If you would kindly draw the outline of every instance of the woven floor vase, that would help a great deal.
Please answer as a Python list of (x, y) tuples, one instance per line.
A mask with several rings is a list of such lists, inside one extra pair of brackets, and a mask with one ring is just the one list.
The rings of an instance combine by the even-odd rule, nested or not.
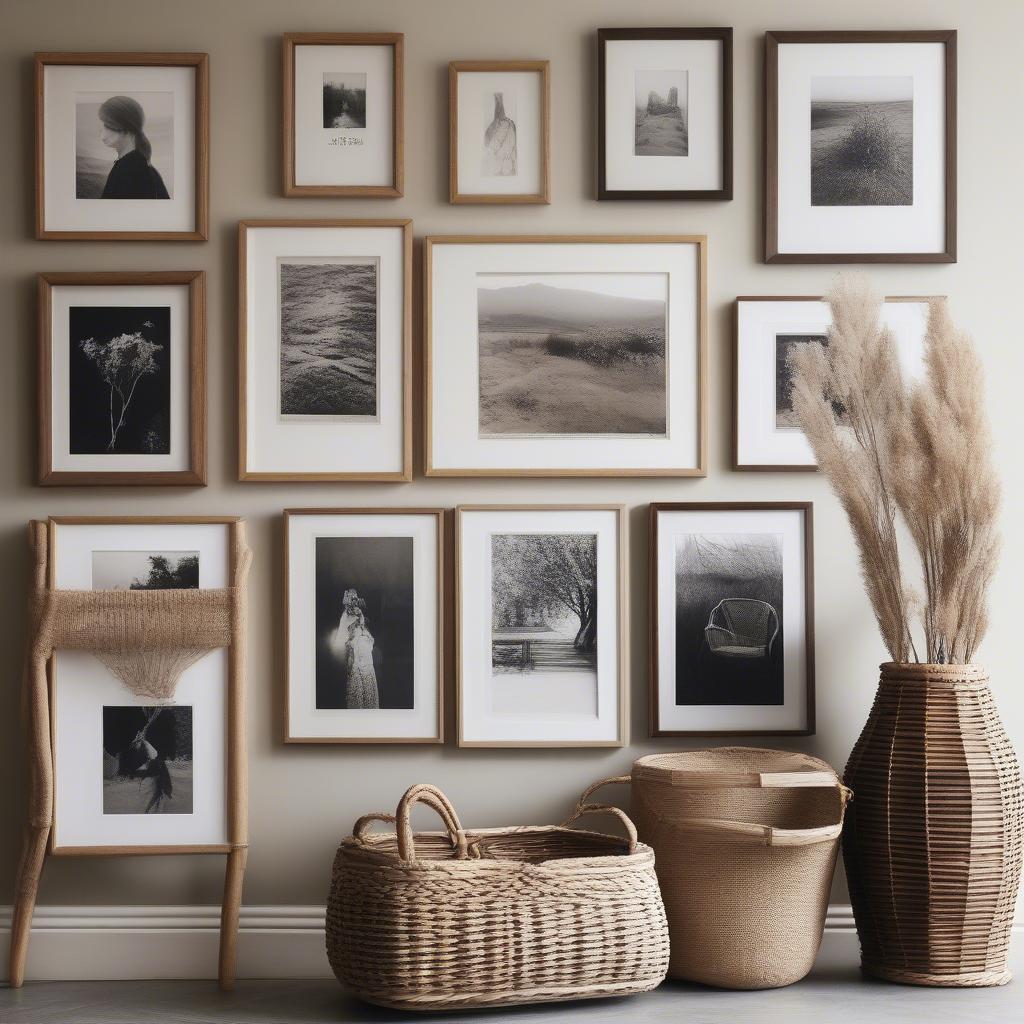
[(895, 982), (937, 986), (984, 986), (1005, 984), (1010, 978), (1007, 956), (1021, 867), (1024, 806), (1020, 768), (991, 698), (987, 673), (975, 665), (882, 664), (879, 688), (870, 715), (850, 758), (844, 780), (857, 793), (847, 816), (843, 850), (865, 973)]

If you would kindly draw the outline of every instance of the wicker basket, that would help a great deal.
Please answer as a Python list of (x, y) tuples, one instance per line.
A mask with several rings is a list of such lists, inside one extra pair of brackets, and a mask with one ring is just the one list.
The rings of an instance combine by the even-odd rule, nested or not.
[(734, 989), (761, 989), (789, 985), (808, 974), (820, 946), (848, 793), (829, 764), (806, 755), (747, 748), (723, 748), (685, 753), (652, 755), (635, 761), (632, 774), (597, 783), (584, 793), (581, 804), (600, 786), (614, 782), (632, 782), (631, 812), (641, 838), (654, 849), (671, 937), (670, 977)]
[[(667, 926), (650, 848), (638, 843), (634, 825), (619, 808), (584, 805), (564, 825), (464, 831), (447, 798), (434, 787), (419, 784), (406, 791), (394, 816), (376, 813), (359, 819), (339, 849), (334, 862), (326, 928), (328, 957), (337, 978), (363, 1000), (404, 1010), (436, 1010), (625, 995), (654, 989), (665, 977), (669, 954)], [(608, 812), (620, 815), (628, 840), (566, 827), (583, 813)], [(412, 835), (409, 811), (421, 801), (439, 813), (447, 831)], [(372, 833), (368, 826), (375, 821), (396, 822), (395, 833)]]

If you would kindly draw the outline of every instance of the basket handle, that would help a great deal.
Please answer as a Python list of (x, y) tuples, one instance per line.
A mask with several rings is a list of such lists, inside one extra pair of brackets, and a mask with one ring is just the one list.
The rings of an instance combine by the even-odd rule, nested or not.
[(410, 821), (411, 809), (419, 802), (423, 802), (437, 812), (446, 827), (458, 860), (470, 859), (469, 842), (452, 804), (441, 790), (429, 784), (416, 784), (409, 788), (399, 802), (395, 817), (399, 856), (402, 861), (412, 863), (416, 859), (414, 839)]
[(607, 785), (618, 784), (623, 784), (627, 785), (631, 783), (631, 775), (621, 775), (603, 779), (596, 782), (587, 787), (578, 799), (576, 806), (576, 811), (579, 812), (585, 807), (589, 798), (598, 790)]
[(366, 834), (370, 825), (374, 822), (381, 822), (387, 824), (394, 824), (396, 820), (395, 816), (384, 812), (375, 812), (361, 816), (355, 823), (353, 827), (352, 834), (354, 838), (360, 841), (365, 841)]
[(631, 856), (636, 852), (638, 839), (636, 827), (628, 815), (620, 808), (612, 805), (594, 804), (579, 804), (572, 815), (563, 822), (561, 827), (566, 828), (581, 817), (588, 814), (605, 813), (617, 816), (627, 832), (628, 840), (628, 852)]
[(720, 834), (728, 840), (739, 841), (752, 838), (761, 839), (766, 847), (787, 847), (806, 846), (837, 839), (842, 832), (842, 822), (825, 826), (800, 829), (785, 829), (751, 823), (717, 819), (684, 819), (673, 823), (673, 827), (681, 830)]

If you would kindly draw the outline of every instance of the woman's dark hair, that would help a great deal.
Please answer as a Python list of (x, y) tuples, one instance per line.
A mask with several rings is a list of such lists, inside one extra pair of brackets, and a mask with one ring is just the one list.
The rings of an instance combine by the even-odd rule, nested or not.
[(99, 107), (99, 119), (111, 130), (130, 133), (134, 136), (136, 149), (143, 157), (148, 165), (152, 155), (152, 145), (143, 130), (145, 114), (141, 105), (131, 97), (121, 95), (108, 98)]

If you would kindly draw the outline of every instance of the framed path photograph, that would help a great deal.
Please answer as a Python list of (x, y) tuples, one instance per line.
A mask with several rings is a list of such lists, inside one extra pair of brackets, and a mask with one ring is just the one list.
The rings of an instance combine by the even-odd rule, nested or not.
[(956, 261), (956, 152), (957, 36), (954, 30), (927, 31), (766, 32), (765, 74), (766, 78), (765, 258), (768, 263), (939, 263)]
[(459, 746), (501, 747), (622, 746), (627, 736), (625, 599), (626, 510), (617, 505), (506, 506), (460, 506), (456, 511), (456, 640)]
[(209, 196), (208, 57), (200, 53), (36, 53), (35, 62), (36, 192), (36, 237), (42, 239), (207, 240)]
[(290, 743), (440, 743), (443, 737), (442, 696), (443, 666), (444, 511), (440, 509), (293, 509), (285, 511), (286, 636), (288, 675), (285, 739)]
[(426, 239), (426, 476), (704, 476), (706, 471), (706, 239), (702, 236), (445, 236)]
[(650, 687), (651, 736), (656, 737), (696, 735), (809, 735), (814, 733), (813, 557), (811, 503), (759, 502), (755, 503), (660, 503), (650, 505), (650, 574), (651, 600)]

